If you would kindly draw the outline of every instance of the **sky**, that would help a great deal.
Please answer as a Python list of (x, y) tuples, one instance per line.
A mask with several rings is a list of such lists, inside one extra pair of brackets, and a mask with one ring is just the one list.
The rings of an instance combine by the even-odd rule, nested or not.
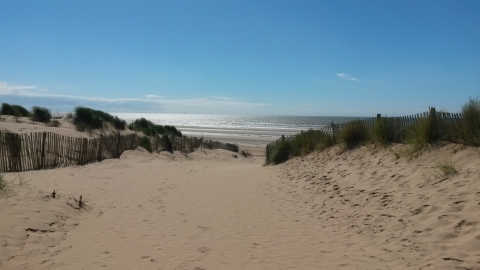
[(378, 113), (390, 116), (408, 115), (427, 111), (429, 107), (456, 112), (471, 98), (480, 96), (480, 1), (409, 0), (395, 1), (351, 1), (255, 0), (233, 1), (229, 0), (139, 1), (106, 0), (54, 1), (0, 0), (0, 101), (30, 107), (35, 105), (47, 107), (53, 112), (67, 112), (80, 105), (111, 112), (184, 113), (258, 115), (374, 116)]

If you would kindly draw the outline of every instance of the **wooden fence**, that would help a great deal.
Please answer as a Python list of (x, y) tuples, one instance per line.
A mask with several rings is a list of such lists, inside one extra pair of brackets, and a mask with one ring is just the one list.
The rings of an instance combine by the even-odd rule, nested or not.
[(170, 134), (170, 141), (172, 142), (173, 150), (176, 151), (180, 151), (188, 153), (192, 152), (199, 147), (203, 147), (209, 149), (223, 149), (235, 152), (239, 152), (239, 146), (235, 144), (228, 143), (224, 143), (217, 141), (213, 141), (208, 139), (192, 137), (176, 137)]
[[(428, 141), (437, 141), (439, 140), (471, 145), (480, 145), (480, 119), (467, 119), (463, 113), (436, 112), (435, 108), (431, 108), (429, 112), (406, 116), (396, 117), (382, 117), (378, 114), (376, 118), (371, 118), (351, 121), (346, 123), (338, 124), (333, 123), (318, 129), (331, 137), (335, 143), (341, 140), (340, 136), (343, 129), (354, 126), (361, 127), (359, 136), (367, 137), (380, 136), (389, 142), (402, 143), (407, 143), (409, 136), (409, 132), (414, 126), (421, 127), (424, 131), (428, 132)], [(282, 137), (275, 141), (267, 145), (267, 151), (280, 142), (294, 139), (296, 135), (288, 137)]]
[[(84, 138), (72, 138), (49, 132), (27, 133), (18, 134), (6, 132), (0, 132), (0, 171), (9, 172), (16, 172), (32, 170), (44, 169), (86, 164), (112, 158), (119, 158), (122, 153), (127, 150), (132, 150), (136, 148), (140, 145), (140, 138), (137, 134), (123, 135), (119, 134), (90, 139)], [(238, 145), (211, 141), (202, 138), (178, 137), (171, 135), (169, 138), (174, 151), (181, 151), (186, 153), (193, 152), (196, 148), (201, 147), (212, 149), (223, 149), (238, 152)], [(159, 136), (155, 137), (150, 137), (150, 143), (153, 150), (158, 152), (166, 149), (165, 144), (167, 143)]]

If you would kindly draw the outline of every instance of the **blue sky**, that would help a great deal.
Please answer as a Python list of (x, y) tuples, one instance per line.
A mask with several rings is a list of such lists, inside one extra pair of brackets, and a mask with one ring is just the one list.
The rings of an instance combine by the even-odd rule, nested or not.
[(49, 107), (53, 112), (71, 111), (75, 106), (82, 105), (113, 112), (205, 113), (232, 114), (348, 116), (403, 115), (426, 111), (429, 106), (457, 112), (469, 97), (476, 98), (480, 93), (480, 1), (300, 1), (231, 1), (227, 0), (209, 1), (47, 1), (0, 0), (0, 101), (30, 106), (37, 105)]

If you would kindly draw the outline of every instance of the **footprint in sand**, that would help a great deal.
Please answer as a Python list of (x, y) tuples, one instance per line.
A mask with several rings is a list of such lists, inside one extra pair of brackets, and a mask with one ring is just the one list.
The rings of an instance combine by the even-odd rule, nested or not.
[(261, 245), (257, 243), (253, 243), (252, 245), (256, 248), (261, 248)]
[(470, 227), (474, 224), (472, 222), (468, 222), (465, 220), (463, 220), (461, 221), (454, 226), (455, 233), (456, 232), (460, 232), (460, 231), (465, 229), (465, 227)]
[(424, 205), (412, 211), (413, 216), (414, 215), (417, 215), (421, 213), (425, 212), (431, 209), (431, 206), (429, 205)]
[(197, 226), (197, 228), (201, 229), (202, 231), (206, 231), (210, 228), (203, 226)]
[(198, 251), (202, 253), (206, 253), (210, 251), (210, 248), (206, 247), (202, 247), (198, 248)]

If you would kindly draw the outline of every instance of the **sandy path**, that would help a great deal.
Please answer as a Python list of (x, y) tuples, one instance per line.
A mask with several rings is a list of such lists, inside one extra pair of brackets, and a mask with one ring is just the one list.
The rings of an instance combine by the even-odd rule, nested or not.
[(275, 168), (261, 166), (261, 160), (230, 157), (231, 153), (219, 150), (206, 153), (198, 152), (187, 158), (177, 154), (173, 160), (165, 155), (152, 156), (138, 151), (129, 152), (119, 160), (108, 160), (82, 167), (43, 171), (29, 172), (25, 176), (32, 179), (32, 185), (42, 190), (58, 189), (61, 194), (83, 195), (91, 209), (77, 215), (79, 226), (67, 232), (63, 240), (55, 242), (45, 253), (43, 265), (25, 262), (10, 261), (10, 266), (20, 265), (28, 269), (242, 269), (383, 269), (383, 262), (389, 257), (367, 240), (349, 239), (347, 235), (309, 213), (308, 209), (290, 201), (291, 195), (283, 191)]

